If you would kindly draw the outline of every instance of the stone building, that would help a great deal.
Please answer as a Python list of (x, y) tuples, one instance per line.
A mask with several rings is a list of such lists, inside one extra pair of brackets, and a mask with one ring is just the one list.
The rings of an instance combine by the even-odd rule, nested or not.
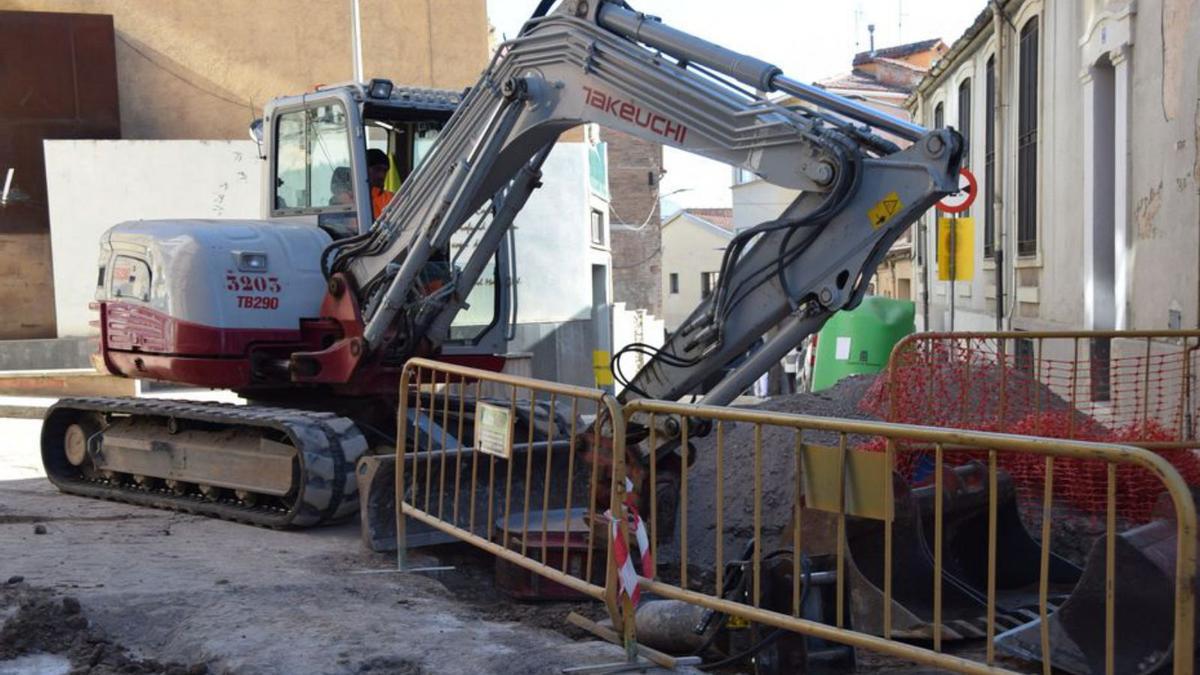
[(668, 217), (662, 227), (662, 256), (661, 277), (663, 321), (667, 330), (674, 331), (717, 286), (725, 249), (734, 235), (732, 210), (725, 208), (690, 208), (680, 210)]
[[(10, 198), (0, 210), (0, 314), (13, 318), (0, 326), (0, 339), (54, 338), (56, 333), (49, 213), (42, 142), (51, 139), (247, 139), (247, 127), (271, 97), (311, 90), (315, 85), (352, 80), (351, 5), (347, 2), (307, 2), (301, 6), (289, 0), (195, 0), (164, 2), (157, 0), (0, 0), (0, 177), (0, 189), (11, 168)], [(386, 76), (399, 83), (457, 89), (473, 83), (488, 60), (488, 25), (484, 0), (360, 0), (364, 74)]]
[[(916, 119), (927, 125), (945, 124), (962, 130), (967, 141), (967, 162), (980, 181), (980, 197), (969, 210), (975, 221), (974, 280), (955, 284), (955, 329), (1158, 329), (1197, 326), (1200, 319), (1200, 55), (1200, 3), (1190, 0), (1044, 2), (1040, 0), (1000, 1), (1001, 17), (988, 6), (923, 80), (908, 103)], [(933, 220), (926, 216), (917, 276), (927, 328), (938, 330), (949, 326), (950, 285), (937, 279)]]

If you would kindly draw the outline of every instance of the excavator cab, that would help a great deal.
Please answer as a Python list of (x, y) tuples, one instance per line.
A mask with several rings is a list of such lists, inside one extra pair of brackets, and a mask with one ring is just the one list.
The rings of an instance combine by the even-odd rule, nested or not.
[(366, 84), (351, 83), (317, 87), (314, 91), (273, 99), (266, 108), (261, 123), (252, 126), (265, 160), (261, 215), (266, 219), (313, 223), (339, 239), (365, 232), (377, 218), (372, 207), (372, 189), (368, 177), (368, 150), (380, 150), (389, 157), (388, 181), (381, 188), (394, 193), (421, 160), (459, 103), (460, 95), (452, 91), (395, 87), (389, 80), (375, 79)]
[[(387, 155), (389, 167), (382, 190), (394, 194), (424, 158), (461, 101), (461, 93), (455, 91), (396, 86), (390, 80), (375, 78), (364, 84), (354, 82), (318, 87), (312, 92), (272, 99), (251, 131), (260, 148), (264, 161), (263, 219), (314, 224), (337, 240), (368, 232), (379, 214), (374, 211), (373, 187), (369, 182), (368, 152), (378, 149)], [(482, 279), (469, 295), (466, 308), (454, 319), (443, 354), (504, 354), (512, 317), (514, 285), (509, 284), (512, 242), (495, 252)], [(432, 282), (449, 274), (456, 260), (469, 258), (473, 243), (464, 235), (431, 264), (427, 273)]]
[[(251, 126), (263, 159), (262, 220), (197, 221), (193, 220), (140, 221), (117, 224), (102, 236), (96, 299), (101, 328), (99, 361), (107, 373), (253, 392), (261, 400), (272, 389), (285, 395), (301, 376), (291, 362), (292, 354), (321, 351), (346, 332), (322, 304), (331, 281), (324, 266), (331, 244), (368, 233), (376, 221), (371, 190), (401, 191), (405, 179), (417, 168), (459, 103), (459, 93), (394, 86), (388, 80), (341, 84), (271, 100), (261, 121)], [(496, 247), (451, 325), (441, 334), (440, 355), (491, 359), (505, 352), (514, 299), (510, 275), (511, 245)], [(460, 271), (479, 243), (464, 234), (429, 259), (424, 272), (426, 293), (435, 293)], [(367, 155), (381, 152), (387, 157), (389, 185), (370, 185)], [(394, 390), (394, 382), (383, 376), (355, 385), (349, 394)], [(389, 360), (380, 367), (396, 370)]]

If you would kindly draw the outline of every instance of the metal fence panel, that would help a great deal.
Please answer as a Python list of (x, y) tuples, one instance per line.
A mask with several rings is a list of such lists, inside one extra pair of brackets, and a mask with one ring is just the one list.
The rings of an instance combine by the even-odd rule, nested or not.
[[(1075, 584), (1063, 562), (1022, 530), (1026, 575), (1015, 575), (1007, 533), (1017, 513), (1006, 511), (1004, 473), (998, 469), (998, 458), (1016, 455), (1039, 456), (1045, 469), (1041, 542), (1050, 543), (1056, 463), (1074, 461), (1100, 462), (1109, 476), (1103, 578), (1103, 635), (1099, 637), (1107, 673), (1119, 672), (1116, 602), (1118, 580), (1115, 565), (1117, 467), (1136, 466), (1154, 475), (1174, 506), (1173, 651), (1175, 673), (1191, 672), (1194, 649), (1193, 587), (1196, 565), (1196, 510), (1189, 490), (1178, 472), (1162, 457), (1144, 448), (984, 432), (815, 417), (762, 411), (644, 400), (623, 407), (629, 427), (648, 429), (649, 483), (641, 497), (649, 503), (651, 543), (657, 555), (669, 532), (660, 531), (656, 472), (662, 446), (677, 445), (680, 464), (688, 467), (689, 438), (703, 432), (715, 438), (715, 484), (689, 487), (686, 470), (680, 479), (678, 566), (657, 564), (651, 576), (641, 576), (642, 588), (658, 595), (690, 602), (734, 617), (957, 672), (1003, 672), (993, 646), (998, 631), (1012, 628), (1015, 612), (1009, 598), (1030, 598), (1025, 616), (1041, 618), (1034, 646), (1051, 655), (1051, 614), (1058, 606), (1055, 593), (1063, 579)], [(770, 597), (771, 608), (762, 606), (764, 584), (778, 588), (764, 572), (779, 551), (765, 551), (764, 480), (788, 466), (794, 467), (796, 492), (789, 526), (778, 533), (780, 550), (791, 551), (790, 590), (786, 603)], [(701, 552), (689, 542), (689, 501), (698, 489), (715, 491), (713, 578), (689, 580), (688, 555)], [(730, 556), (724, 533), (729, 510), (727, 494), (751, 495), (752, 517), (745, 560)], [(900, 454), (930, 450), (935, 462), (931, 486), (912, 489), (894, 474)], [(804, 615), (801, 601), (818, 576), (831, 572), (836, 584), (830, 615), (817, 621)], [(987, 654), (983, 663), (945, 653), (943, 640), (973, 636), (987, 638)], [(734, 425), (750, 425), (752, 438), (749, 455), (730, 457), (729, 438)], [(733, 560), (750, 578), (741, 599), (731, 599), (724, 569)], [(986, 517), (986, 528), (961, 528), (959, 503), (975, 504)], [(821, 550), (833, 553), (826, 572), (809, 572), (807, 552)], [(967, 450), (983, 454), (988, 462), (952, 469), (950, 458)], [(731, 462), (752, 462), (751, 484), (732, 483)], [(964, 552), (973, 551), (984, 564), (974, 580), (962, 570)], [(866, 539), (875, 561), (863, 566), (848, 551)], [(879, 602), (863, 606), (848, 587), (874, 589)], [(976, 602), (981, 617), (975, 624), (957, 611), (958, 604)], [(896, 641), (909, 638), (929, 638), (932, 649)], [(918, 560), (925, 531), (929, 531), (928, 558)], [(863, 460), (864, 448), (881, 447), (873, 460)], [(813, 442), (808, 435), (832, 436), (833, 442)], [(930, 597), (927, 606), (917, 606), (923, 592)], [(1053, 658), (1046, 657), (1042, 668), (1049, 674)], [(855, 607), (846, 607), (846, 597), (855, 598)], [(863, 621), (867, 609), (878, 615)], [(885, 496), (872, 505), (871, 494)], [(1127, 617), (1124, 626), (1141, 618)]]

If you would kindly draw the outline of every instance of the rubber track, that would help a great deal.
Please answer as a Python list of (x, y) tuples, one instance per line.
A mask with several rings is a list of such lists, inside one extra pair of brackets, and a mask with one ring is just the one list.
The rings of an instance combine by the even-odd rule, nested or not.
[[(52, 483), (66, 493), (192, 513), (273, 528), (302, 528), (343, 519), (357, 512), (358, 502), (355, 463), (367, 448), (366, 441), (352, 420), (329, 413), (270, 407), (159, 399), (105, 398), (64, 398), (48, 409), (44, 419), (42, 438), (43, 464)], [(61, 453), (65, 427), (84, 413), (109, 413), (188, 420), (232, 426), (274, 430), (284, 433), (298, 450), (300, 479), (290, 509), (248, 506), (234, 500), (212, 501), (195, 495), (176, 495), (164, 490), (150, 491), (65, 475), (54, 467), (64, 463), (47, 461), (48, 454)]]

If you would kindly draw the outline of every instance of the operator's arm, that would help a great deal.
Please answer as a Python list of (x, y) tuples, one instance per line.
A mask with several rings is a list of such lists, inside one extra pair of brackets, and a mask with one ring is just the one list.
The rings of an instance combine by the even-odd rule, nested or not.
[[(726, 255), (716, 290), (632, 381), (624, 396), (678, 397), (745, 350), (775, 325), (783, 330), (708, 396), (711, 402), (727, 401), (839, 308), (856, 305), (875, 266), (895, 239), (937, 199), (955, 189), (961, 142), (953, 131), (923, 129), (786, 78), (778, 68), (690, 36), (636, 13), (619, 2), (564, 0), (552, 14), (529, 21), (519, 37), (503, 45), (427, 156), (367, 234), (339, 244), (329, 271), (346, 275), (358, 296), (367, 326), (363, 336), (369, 350), (388, 348), (403, 357), (422, 339), (437, 345), (514, 218), (539, 183), (540, 165), (560, 133), (588, 121), (751, 170), (769, 182), (803, 192), (778, 220), (763, 224), (735, 238)], [(426, 262), (466, 226), (478, 243), (460, 274), (436, 293), (423, 296), (416, 281)], [(774, 104), (748, 89), (786, 91), (841, 115)], [(844, 118), (849, 117), (917, 142), (903, 152)]]

